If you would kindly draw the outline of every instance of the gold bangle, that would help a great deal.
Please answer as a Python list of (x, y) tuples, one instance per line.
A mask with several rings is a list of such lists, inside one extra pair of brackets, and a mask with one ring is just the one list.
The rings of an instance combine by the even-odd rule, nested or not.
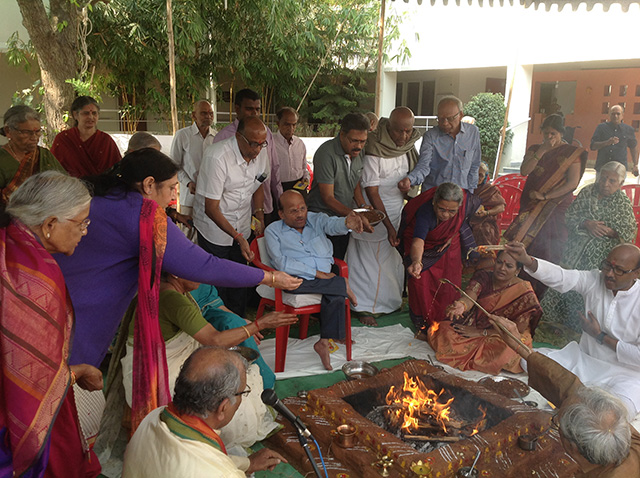
[(77, 377), (75, 373), (71, 370), (70, 369), (71, 381), (70, 386), (74, 386), (75, 385), (77, 381)]
[(275, 272), (273, 271), (271, 271), (272, 281), (272, 287), (275, 288)]
[(250, 338), (251, 336), (251, 335), (248, 330), (246, 326), (242, 326), (242, 327), (247, 335), (247, 338)]

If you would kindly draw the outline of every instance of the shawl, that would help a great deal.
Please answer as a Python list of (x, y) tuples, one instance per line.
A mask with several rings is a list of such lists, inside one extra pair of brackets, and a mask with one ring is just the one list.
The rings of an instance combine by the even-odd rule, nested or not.
[[(414, 128), (408, 141), (402, 146), (397, 146), (389, 134), (388, 128), (390, 123), (388, 118), (381, 118), (376, 129), (368, 133), (367, 143), (365, 145), (365, 154), (383, 158), (396, 158), (406, 153), (408, 161), (408, 172), (411, 172), (415, 167), (419, 159), (419, 154), (415, 147), (415, 143), (421, 136), (418, 130)], [(408, 193), (409, 197), (416, 197), (418, 194), (419, 186), (415, 186)]]
[(546, 222), (561, 204), (565, 206), (571, 201), (572, 192), (568, 192), (562, 197), (540, 201), (532, 199), (530, 194), (535, 191), (545, 194), (560, 187), (566, 182), (565, 175), (571, 165), (579, 159), (581, 166), (581, 176), (583, 174), (588, 154), (584, 149), (565, 144), (545, 153), (532, 173), (529, 175), (522, 194), (519, 214), (505, 232), (504, 237), (509, 241), (520, 241), (527, 247), (531, 244)]
[(153, 200), (143, 199), (140, 217), (140, 242), (138, 300), (134, 336), (134, 346), (132, 406), (132, 434), (147, 414), (154, 409), (170, 402), (170, 396), (165, 346), (158, 321), (159, 307), (159, 287), (162, 262), (166, 246), (167, 220), (164, 210)]
[[(570, 205), (565, 217), (569, 235), (568, 243), (572, 246), (566, 248), (561, 264), (565, 268), (569, 269), (588, 270), (597, 268), (613, 247), (621, 243), (634, 243), (637, 231), (637, 225), (630, 200), (624, 192), (619, 190), (607, 197), (599, 198), (599, 192), (597, 184), (591, 184), (582, 189), (574, 202)], [(614, 238), (605, 237), (599, 238), (592, 235), (580, 226), (586, 220), (601, 221), (618, 233), (618, 237)]]
[(207, 424), (200, 418), (191, 415), (181, 414), (171, 401), (160, 414), (160, 420), (165, 423), (172, 433), (181, 438), (197, 441), (211, 446), (222, 452), (226, 455), (227, 453), (224, 443), (218, 434)]
[[(47, 148), (37, 147), (33, 154), (19, 162), (4, 148), (0, 148), (0, 156), (4, 162), (5, 159), (13, 160), (18, 164), (11, 180), (6, 183), (0, 190), (0, 201), (6, 203), (13, 192), (29, 177), (39, 172), (50, 170), (55, 170), (65, 172), (64, 168), (60, 164), (51, 152)], [(6, 170), (5, 173), (11, 174), (13, 171)]]
[(62, 166), (74, 177), (81, 177), (98, 175), (106, 171), (121, 160), (121, 155), (116, 144), (109, 134), (97, 130), (90, 138), (83, 142), (80, 137), (79, 128), (75, 127), (61, 132), (55, 137), (51, 150)]
[(24, 224), (14, 219), (7, 227), (0, 230), (0, 342), (2, 373), (0, 385), (0, 428), (7, 428), (9, 444), (15, 476), (21, 475), (40, 460), (48, 442), (53, 423), (70, 384), (70, 372), (67, 364), (73, 326), (73, 311), (61, 270), (49, 253), (42, 247), (33, 234)]

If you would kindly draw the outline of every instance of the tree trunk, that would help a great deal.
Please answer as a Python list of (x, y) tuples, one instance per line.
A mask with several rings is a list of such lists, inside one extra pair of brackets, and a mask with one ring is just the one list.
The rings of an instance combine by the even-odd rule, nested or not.
[(176, 82), (175, 59), (175, 50), (174, 37), (172, 13), (172, 0), (166, 0), (167, 18), (168, 46), (169, 71), (170, 75), (170, 94), (171, 116), (173, 135), (175, 135), (178, 129), (177, 105), (176, 94)]
[(48, 15), (42, 0), (17, 0), (23, 19), (23, 23), (35, 48), (41, 73), (42, 85), (44, 89), (44, 103), (46, 115), (48, 137), (52, 138), (57, 132), (67, 128), (63, 116), (69, 109), (74, 97), (74, 87), (65, 80), (76, 78), (78, 71), (78, 52), (77, 29), (80, 16), (78, 8), (68, 0), (50, 0), (50, 19)]

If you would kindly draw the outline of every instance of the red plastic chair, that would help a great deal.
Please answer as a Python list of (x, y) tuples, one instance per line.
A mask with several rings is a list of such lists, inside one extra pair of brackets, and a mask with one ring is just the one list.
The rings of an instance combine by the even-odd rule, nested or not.
[(624, 185), (621, 189), (629, 198), (632, 204), (634, 213), (639, 229), (636, 237), (635, 244), (636, 246), (640, 247), (640, 185)]
[[(266, 306), (270, 306), (275, 310), (299, 315), (299, 339), (307, 339), (310, 314), (320, 313), (321, 294), (288, 294), (279, 289), (275, 289), (261, 284), (257, 289), (261, 298), (256, 316), (257, 320), (263, 315)], [(276, 327), (275, 372), (284, 372), (290, 326)], [(268, 257), (266, 253), (266, 245), (264, 241), (264, 236), (259, 236), (250, 243), (251, 250), (254, 254), (253, 264), (258, 268), (268, 271), (274, 270), (268, 262)], [(345, 319), (347, 362), (351, 360), (352, 356), (350, 303), (346, 298), (345, 303), (346, 314)], [(348, 266), (344, 261), (334, 258), (336, 264), (339, 268), (339, 276), (348, 278)]]
[(511, 173), (497, 178), (493, 181), (493, 185), (497, 186), (501, 184), (508, 184), (516, 187), (521, 190), (523, 189), (527, 179), (527, 176), (519, 175), (521, 174)]
[(522, 190), (512, 184), (503, 182), (503, 183), (497, 185), (506, 203), (505, 211), (501, 213), (498, 219), (498, 224), (501, 232), (505, 231), (508, 227), (519, 214), (520, 204), (520, 199), (522, 194)]

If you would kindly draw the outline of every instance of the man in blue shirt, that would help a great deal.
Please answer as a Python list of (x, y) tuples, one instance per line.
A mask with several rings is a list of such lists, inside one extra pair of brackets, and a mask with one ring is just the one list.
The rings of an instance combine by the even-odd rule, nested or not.
[(597, 157), (595, 168), (598, 172), (608, 161), (616, 161), (627, 167), (627, 149), (629, 150), (633, 164), (632, 171), (635, 176), (639, 176), (638, 165), (639, 158), (637, 146), (638, 142), (635, 136), (635, 130), (630, 126), (622, 122), (624, 113), (623, 107), (619, 105), (615, 105), (610, 108), (610, 121), (599, 124), (596, 128), (592, 138), (590, 147), (592, 151), (597, 151)]
[(452, 96), (443, 98), (438, 105), (438, 127), (428, 130), (423, 136), (418, 164), (407, 176), (398, 183), (398, 188), (403, 192), (407, 193), (412, 186), (422, 184), (422, 192), (446, 182), (451, 182), (472, 193), (477, 186), (479, 165), (481, 161), (481, 148), (478, 128), (474, 125), (460, 122), (463, 116), (462, 102), (457, 98)]
[(362, 233), (363, 227), (362, 220), (358, 214), (352, 211), (345, 217), (335, 216), (331, 217), (323, 213), (308, 212), (304, 197), (297, 190), (288, 190), (283, 193), (278, 203), (280, 220), (269, 225), (265, 232), (265, 237), (268, 255), (274, 268), (304, 279), (301, 286), (294, 290), (286, 292), (297, 294), (322, 294), (320, 318), (321, 333), (320, 340), (313, 346), (326, 369), (331, 370), (329, 339), (344, 340), (346, 335), (345, 324), (345, 298), (349, 298), (353, 305), (358, 305), (355, 296), (351, 290), (346, 279), (331, 272), (333, 262), (333, 245), (327, 236), (345, 235), (351, 230)]

